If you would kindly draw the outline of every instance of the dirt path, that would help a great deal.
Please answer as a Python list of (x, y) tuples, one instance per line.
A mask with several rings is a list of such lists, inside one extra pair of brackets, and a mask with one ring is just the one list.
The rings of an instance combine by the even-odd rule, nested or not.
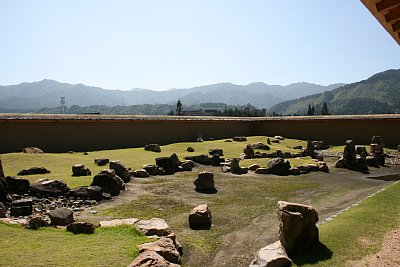
[(376, 254), (368, 256), (361, 260), (348, 262), (347, 267), (366, 267), (364, 266), (373, 267), (389, 267), (400, 266), (400, 226), (399, 228), (391, 232), (385, 237), (381, 250)]

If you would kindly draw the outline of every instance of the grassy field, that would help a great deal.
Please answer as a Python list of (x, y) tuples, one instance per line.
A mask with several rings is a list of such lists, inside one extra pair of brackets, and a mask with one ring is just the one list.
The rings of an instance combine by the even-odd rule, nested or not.
[(313, 253), (301, 258), (295, 259), (296, 266), (344, 266), (350, 261), (359, 260), (368, 255), (373, 254), (378, 252), (382, 244), (385, 234), (400, 226), (400, 198), (399, 194), (400, 188), (400, 182), (387, 187), (384, 191), (379, 193), (372, 197), (365, 200), (359, 205), (339, 215), (332, 221), (320, 226), (320, 241), (324, 246), (320, 248)]
[(67, 267), (74, 266), (127, 266), (138, 254), (137, 245), (148, 241), (148, 238), (138, 233), (133, 227), (123, 226), (112, 228), (100, 228), (96, 229), (94, 234), (90, 235), (75, 235), (64, 230), (51, 228), (41, 228), (38, 230), (27, 230), (19, 226), (5, 224), (0, 222), (0, 266), (63, 266)]
[[(135, 179), (127, 184), (127, 190), (114, 200), (104, 202), (96, 207), (97, 215), (82, 215), (76, 219), (96, 222), (105, 219), (134, 217), (141, 219), (156, 217), (164, 218), (178, 237), (184, 248), (184, 266), (247, 266), (258, 249), (277, 239), (278, 223), (276, 213), (276, 204), (278, 200), (292, 201), (315, 205), (319, 212), (326, 213), (358, 200), (364, 193), (376, 190), (390, 183), (382, 181), (363, 179), (359, 173), (332, 169), (329, 174), (319, 172), (298, 176), (259, 175), (252, 173), (240, 176), (221, 172), (220, 168), (216, 167), (198, 165), (192, 172), (179, 172), (174, 175)], [(97, 229), (95, 234), (91, 236), (74, 235), (55, 229), (27, 230), (17, 227), (0, 224), (0, 247), (5, 248), (0, 250), (0, 266), (10, 262), (17, 266), (31, 266), (28, 259), (35, 258), (37, 266), (126, 266), (136, 254), (136, 245), (147, 240), (128, 227), (109, 229)], [(102, 157), (121, 160), (126, 166), (135, 169), (144, 164), (154, 164), (155, 157), (168, 156), (175, 152), (181, 159), (187, 155), (208, 154), (209, 148), (222, 148), (226, 158), (238, 157), (247, 143), (266, 142), (266, 136), (248, 137), (248, 142), (225, 142), (225, 140), (207, 141), (200, 143), (179, 143), (162, 146), (162, 153), (147, 152), (142, 148), (135, 148), (89, 152), (88, 156), (81, 153), (68, 154), (64, 153), (29, 154), (13, 153), (0, 155), (6, 175), (15, 175), (22, 169), (40, 165), (51, 170), (51, 174), (27, 176), (31, 181), (41, 178), (60, 179), (66, 181), (71, 188), (90, 184), (92, 177), (71, 177), (71, 166), (78, 163), (87, 165), (94, 175), (104, 168), (95, 165), (93, 159)], [(348, 255), (349, 252), (341, 250), (349, 240), (336, 237), (342, 233), (347, 233), (347, 219), (343, 221), (342, 230), (335, 225), (336, 220), (321, 226), (321, 240), (334, 255), (329, 260), (316, 262), (325, 266), (333, 266), (347, 260), (347, 256), (337, 259), (335, 254)], [(190, 210), (195, 206), (204, 203), (208, 204), (212, 212), (214, 226), (209, 230), (194, 231), (189, 228), (187, 217)], [(204, 194), (195, 192), (193, 182), (199, 172), (206, 170), (213, 172), (217, 194)], [(279, 144), (272, 143), (270, 152), (280, 149), (284, 152), (299, 152), (290, 147), (301, 145), (305, 146), (306, 141), (286, 139)], [(245, 167), (255, 163), (265, 167), (269, 159), (253, 159), (239, 162)], [(295, 166), (312, 162), (310, 157), (299, 159), (291, 159), (291, 165)], [(379, 240), (381, 234), (393, 226), (383, 226), (373, 238)], [(305, 257), (295, 262), (300, 266), (310, 262)], [(185, 150), (189, 146), (193, 146), (196, 152), (190, 153)], [(363, 255), (368, 252), (360, 251), (357, 255)], [(357, 223), (362, 223), (363, 219), (358, 219)]]
[[(28, 154), (18, 153), (0, 154), (0, 158), (2, 161), (5, 174), (11, 176), (16, 176), (20, 170), (32, 167), (44, 167), (51, 171), (49, 174), (25, 176), (30, 182), (43, 178), (64, 180), (71, 188), (90, 184), (94, 175), (108, 166), (100, 167), (94, 164), (94, 158), (108, 158), (111, 160), (121, 160), (128, 168), (137, 169), (146, 164), (155, 164), (155, 157), (168, 156), (175, 152), (181, 160), (185, 156), (193, 155), (208, 154), (208, 150), (212, 148), (222, 148), (224, 151), (225, 158), (231, 158), (238, 157), (243, 152), (243, 148), (249, 143), (261, 142), (266, 143), (266, 137), (257, 136), (255, 137), (248, 137), (248, 142), (225, 142), (225, 140), (221, 140), (190, 143), (176, 143), (160, 147), (163, 152), (157, 153), (146, 151), (142, 148), (135, 148), (89, 152), (87, 156), (82, 153), (73, 153), (75, 154), (62, 153)], [(279, 144), (272, 143), (270, 152), (278, 149), (284, 152), (299, 152), (291, 147), (298, 145), (305, 145), (305, 141), (291, 139), (281, 140)], [(71, 167), (75, 164), (85, 164), (92, 171), (92, 176), (82, 177), (73, 177)], [(255, 162), (265, 167), (268, 159), (262, 159)], [(192, 153), (186, 151), (187, 146), (192, 146), (196, 151)], [(243, 166), (247, 166), (254, 163), (251, 161), (242, 161)]]

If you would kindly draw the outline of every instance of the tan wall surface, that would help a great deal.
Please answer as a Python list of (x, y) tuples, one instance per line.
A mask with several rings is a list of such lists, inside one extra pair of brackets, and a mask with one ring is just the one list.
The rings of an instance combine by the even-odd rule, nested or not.
[(136, 122), (126, 121), (117, 121), (113, 122), (105, 121), (84, 121), (80, 122), (72, 121), (56, 121), (16, 121), (0, 122), (0, 130), (1, 136), (0, 153), (14, 152), (28, 146), (36, 146), (48, 152), (71, 151), (88, 151), (119, 148), (138, 147), (151, 143), (167, 144), (175, 142), (194, 141), (199, 137), (208, 138), (224, 138), (231, 137), (235, 135), (252, 135), (251, 126), (248, 122), (222, 121), (204, 121), (200, 122), (182, 121), (140, 121)]
[(298, 117), (231, 119), (233, 118), (179, 118), (175, 119), (167, 118), (150, 118), (132, 119), (117, 117), (88, 118), (58, 117), (54, 118), (46, 117), (19, 117), (5, 118), (0, 116), (0, 153), (14, 152), (28, 146), (36, 146), (48, 152), (83, 151), (135, 147), (140, 147), (150, 143), (166, 144), (175, 142), (194, 141), (199, 137), (220, 139), (227, 138), (237, 135), (281, 135), (285, 137), (309, 140), (323, 140), (331, 144), (343, 144), (348, 139), (352, 139), (359, 144), (369, 144), (372, 135), (381, 135), (388, 145), (397, 146), (400, 142), (400, 116), (394, 115), (378, 115), (376, 116), (356, 116)]

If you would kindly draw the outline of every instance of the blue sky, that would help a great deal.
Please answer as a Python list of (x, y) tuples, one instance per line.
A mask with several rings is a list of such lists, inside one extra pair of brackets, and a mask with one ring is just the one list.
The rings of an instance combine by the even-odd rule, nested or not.
[(400, 68), (400, 47), (358, 0), (273, 0), (144, 0), (140, 1), (62, 0), (56, 1), (30, 0), (0, 0), (0, 85), (37, 81), (47, 78), (70, 83), (81, 83), (112, 89), (148, 88), (158, 90), (190, 87), (221, 82), (244, 84), (261, 81), (270, 84), (287, 84), (304, 81), (325, 85), (340, 82), (350, 83), (367, 78), (375, 73), (392, 68)]

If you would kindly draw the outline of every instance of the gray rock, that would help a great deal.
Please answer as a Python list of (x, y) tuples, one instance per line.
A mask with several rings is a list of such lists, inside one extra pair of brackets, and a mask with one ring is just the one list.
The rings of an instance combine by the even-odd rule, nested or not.
[(31, 168), (22, 170), (17, 174), (20, 175), (28, 175), (45, 174), (50, 173), (50, 171), (43, 167), (33, 167)]
[(189, 224), (191, 229), (210, 229), (212, 224), (212, 217), (211, 212), (207, 205), (208, 204), (203, 204), (194, 208), (189, 214)]
[(216, 155), (223, 156), (223, 149), (215, 148), (211, 148), (213, 149), (209, 149), (209, 155)]
[(109, 165), (110, 169), (114, 170), (117, 176), (121, 178), (125, 183), (129, 182), (131, 180), (131, 176), (129, 171), (121, 161), (117, 160), (113, 161), (111, 161)]
[(117, 176), (113, 170), (104, 170), (95, 176), (94, 177), (91, 186), (96, 186), (101, 187), (104, 193), (108, 193), (112, 196), (120, 195), (120, 191), (124, 189), (125, 185), (122, 179), (118, 176)]
[(161, 167), (155, 166), (157, 165), (144, 165), (143, 164), (142, 169), (146, 170), (146, 172), (150, 175), (154, 176), (155, 175), (161, 175), (165, 174), (165, 172), (163, 168)]
[(97, 226), (92, 223), (88, 222), (73, 222), (68, 225), (66, 229), (68, 229), (66, 230), (75, 234), (93, 234), (95, 230), (96, 227)]
[(144, 169), (140, 169), (136, 170), (132, 172), (132, 176), (139, 178), (144, 178), (149, 177), (149, 176), (148, 172)]
[(192, 169), (194, 166), (194, 162), (190, 160), (185, 160), (185, 161), (181, 163), (181, 168), (182, 166), (183, 171), (192, 171)]
[(56, 197), (68, 193), (70, 190), (66, 183), (64, 181), (56, 180), (41, 179), (31, 183), (30, 187), (30, 191), (32, 195), (36, 195)]
[(248, 145), (244, 148), (243, 153), (245, 155), (244, 159), (250, 159), (254, 158), (254, 151), (252, 147), (250, 146), (252, 145)]
[(149, 220), (140, 220), (135, 223), (135, 228), (136, 226), (137, 230), (147, 236), (157, 235), (155, 236), (166, 236), (172, 233), (171, 229), (169, 227), (165, 221), (164, 219), (157, 218), (153, 218)]
[(147, 151), (157, 152), (157, 153), (161, 152), (161, 149), (159, 144), (147, 144), (149, 145), (145, 145), (144, 149)]
[(247, 141), (247, 138), (244, 136), (235, 136), (231, 139), (234, 141), (241, 142)]
[(91, 172), (85, 165), (81, 164), (76, 164), (72, 166), (72, 175), (75, 176), (90, 176), (91, 174)]
[(288, 256), (284, 248), (279, 241), (276, 242), (271, 244), (259, 250), (255, 258), (248, 267), (287, 267), (292, 265), (292, 262)]
[(260, 174), (270, 174), (270, 170), (267, 168), (257, 168), (255, 171), (255, 173)]
[(43, 217), (39, 216), (34, 216), (28, 220), (28, 225), (27, 223), (26, 228), (33, 230), (36, 230), (40, 228), (41, 227), (46, 227), (50, 224), (43, 219)]
[(187, 147), (187, 151), (190, 152), (194, 152), (195, 151), (193, 147)]
[(68, 196), (76, 198), (87, 199), (95, 200), (98, 201), (102, 200), (102, 195), (103, 191), (101, 187), (97, 186), (86, 186), (82, 187), (75, 189), (69, 191)]
[(291, 167), (289, 161), (285, 160), (282, 158), (277, 158), (269, 161), (267, 165), (269, 169), (270, 173), (277, 175), (289, 175)]
[(13, 201), (10, 208), (10, 216), (15, 217), (24, 216), (28, 216), (32, 214), (33, 207), (33, 203), (31, 198), (24, 198), (26, 199), (13, 200)]
[(24, 179), (16, 177), (7, 176), (6, 179), (8, 190), (11, 194), (23, 194), (28, 193), (28, 192), (30, 188), (30, 183), (28, 179)]
[(164, 258), (154, 251), (146, 251), (144, 252), (139, 254), (132, 263), (127, 266), (130, 267), (179, 267), (182, 265), (171, 263), (164, 259)]
[(42, 154), (44, 153), (43, 150), (36, 147), (27, 147), (22, 150), (23, 153), (36, 154)]
[(199, 173), (197, 178), (194, 182), (194, 184), (196, 187), (195, 191), (199, 192), (214, 193), (218, 190), (215, 189), (214, 182), (214, 177), (213, 173), (205, 171)]
[(318, 213), (312, 207), (296, 203), (291, 203), (283, 201), (278, 201), (278, 218), (280, 222), (279, 231), (280, 241), (286, 252), (290, 255), (306, 251), (319, 244), (319, 232), (316, 226), (318, 219)]
[(66, 226), (71, 223), (72, 223), (74, 219), (73, 216), (73, 212), (71, 209), (62, 207), (63, 208), (57, 208), (49, 212), (49, 216), (51, 223), (51, 225), (60, 226)]
[(235, 158), (233, 158), (230, 163), (230, 169), (231, 173), (240, 175), (248, 172), (247, 168), (243, 168), (239, 166), (239, 159)]
[(7, 209), (3, 203), (1, 201), (0, 204), (0, 218), (4, 218), (6, 217)]
[(105, 158), (96, 158), (98, 159), (94, 159), (95, 164), (99, 166), (104, 166), (109, 163), (109, 159)]
[(158, 240), (154, 242), (149, 243), (145, 243), (138, 246), (139, 248), (139, 253), (145, 253), (143, 252), (153, 251), (160, 255), (161, 256), (166, 260), (169, 262), (177, 264), (181, 264), (181, 256), (176, 247), (172, 239), (171, 239), (167, 237), (163, 237)]
[(251, 171), (255, 171), (260, 168), (260, 166), (256, 164), (253, 164), (247, 168)]

